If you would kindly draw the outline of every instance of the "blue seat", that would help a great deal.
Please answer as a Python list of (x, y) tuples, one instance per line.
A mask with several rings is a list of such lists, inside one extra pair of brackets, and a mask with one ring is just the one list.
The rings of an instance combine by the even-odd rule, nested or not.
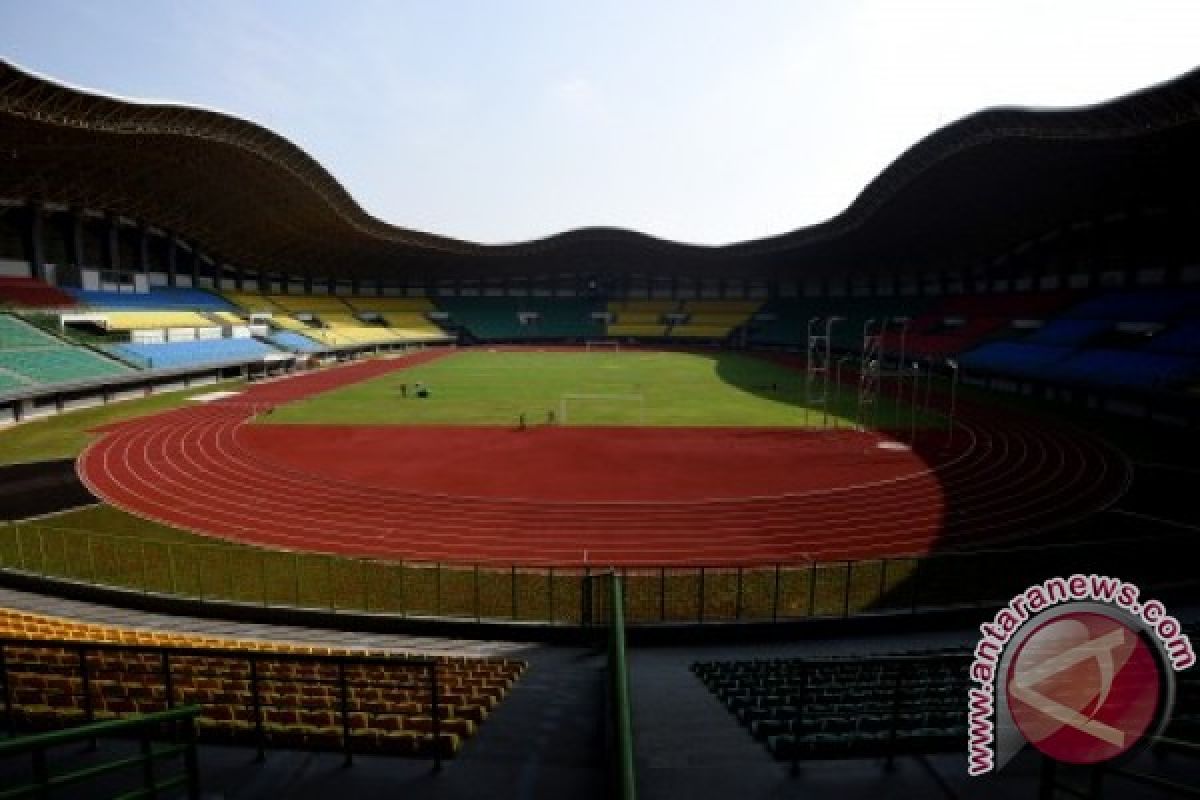
[(108, 346), (118, 357), (125, 356), (128, 361), (153, 369), (165, 369), (208, 364), (246, 362), (260, 360), (279, 351), (254, 339), (216, 339), (212, 340), (151, 344), (137, 344), (131, 343)]
[(983, 345), (961, 356), (960, 360), (963, 366), (969, 369), (1000, 373), (1019, 377), (1040, 378), (1049, 377), (1053, 375), (1057, 365), (1073, 353), (1073, 348), (1016, 342), (996, 342)]
[(151, 289), (148, 293), (134, 293), (103, 291), (90, 291), (78, 289), (65, 289), (81, 303), (95, 308), (112, 309), (177, 310), (216, 311), (230, 311), (236, 308), (226, 300), (215, 294), (201, 289), (160, 287)]

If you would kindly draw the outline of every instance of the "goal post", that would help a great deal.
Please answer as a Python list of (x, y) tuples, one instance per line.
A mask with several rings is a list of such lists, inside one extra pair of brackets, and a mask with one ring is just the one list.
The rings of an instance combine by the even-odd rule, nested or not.
[(616, 352), (620, 352), (620, 342), (616, 340), (589, 340), (585, 342), (585, 348), (587, 352), (597, 352), (601, 351)]
[(599, 424), (645, 424), (645, 399), (643, 394), (580, 393), (565, 393), (560, 396), (559, 423), (564, 425), (571, 424), (587, 424), (594, 421)]

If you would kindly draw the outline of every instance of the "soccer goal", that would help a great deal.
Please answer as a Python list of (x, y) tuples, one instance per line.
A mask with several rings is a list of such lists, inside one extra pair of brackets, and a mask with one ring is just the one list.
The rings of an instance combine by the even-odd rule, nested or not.
[(564, 425), (569, 424), (608, 424), (645, 425), (645, 400), (643, 394), (589, 394), (567, 393), (560, 396), (559, 423)]
[(616, 352), (620, 352), (620, 342), (616, 340), (590, 340), (585, 342), (585, 347), (587, 352), (601, 351)]

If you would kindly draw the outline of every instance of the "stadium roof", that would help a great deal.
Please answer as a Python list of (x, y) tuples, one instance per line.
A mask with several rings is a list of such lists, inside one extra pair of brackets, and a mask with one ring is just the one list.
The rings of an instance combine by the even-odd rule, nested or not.
[(850, 269), (869, 271), (975, 263), (1067, 224), (1113, 214), (1196, 203), (1194, 186), (1200, 185), (1200, 70), (1103, 104), (1070, 110), (992, 109), (957, 120), (915, 144), (872, 181), (846, 210), (825, 222), (776, 236), (717, 247), (682, 244), (616, 228), (585, 228), (519, 244), (485, 245), (392, 226), (368, 214), (320, 164), (279, 134), (230, 115), (181, 105), (140, 102), (65, 86), (0, 60), (0, 198), (70, 204), (139, 219), (197, 242), (226, 261), (257, 269), (352, 279), (414, 274), (428, 278), (593, 271), (769, 278)]

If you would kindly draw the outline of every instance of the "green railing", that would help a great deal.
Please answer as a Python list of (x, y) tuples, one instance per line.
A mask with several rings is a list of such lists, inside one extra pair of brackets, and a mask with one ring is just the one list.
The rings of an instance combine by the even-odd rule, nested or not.
[[(590, 575), (611, 572), (601, 568), (508, 566), (385, 561), (215, 543), (162, 542), (140, 537), (58, 528), (37, 522), (0, 527), (0, 569), (130, 590), (207, 601), (410, 616), (563, 625), (587, 624), (585, 586)], [(744, 566), (670, 566), (618, 569), (623, 581), (627, 625), (785, 622), (816, 618), (841, 618), (869, 613), (913, 613), (937, 609), (999, 605), (1033, 581), (1055, 574), (1098, 571), (1142, 584), (1144, 589), (1198, 585), (1186, 559), (1163, 559), (1162, 554), (1187, 543), (1191, 533), (1166, 536), (1129, 538), (850, 561), (785, 563)]]
[(624, 611), (625, 604), (621, 578), (614, 574), (609, 577), (609, 590), (608, 677), (609, 717), (613, 738), (613, 775), (614, 795), (621, 800), (636, 800), (636, 776), (635, 772), (632, 721), (632, 711), (626, 650)]
[[(0, 759), (30, 756), (32, 763), (30, 782), (0, 789), (0, 800), (50, 797), (52, 792), (126, 770), (138, 770), (141, 788), (122, 794), (122, 798), (156, 797), (170, 790), (186, 786), (187, 796), (194, 800), (199, 797), (199, 775), (197, 762), (195, 720), (202, 710), (197, 706), (189, 706), (127, 719), (91, 723), (65, 730), (34, 734), (0, 741)], [(112, 759), (99, 764), (68, 770), (52, 771), (48, 761), (48, 750), (80, 742), (90, 742), (103, 737), (133, 737), (139, 742), (136, 755)], [(183, 758), (183, 772), (166, 777), (159, 777), (158, 762), (174, 758)], [(175, 728), (172, 743), (158, 743), (154, 741), (166, 724)]]

